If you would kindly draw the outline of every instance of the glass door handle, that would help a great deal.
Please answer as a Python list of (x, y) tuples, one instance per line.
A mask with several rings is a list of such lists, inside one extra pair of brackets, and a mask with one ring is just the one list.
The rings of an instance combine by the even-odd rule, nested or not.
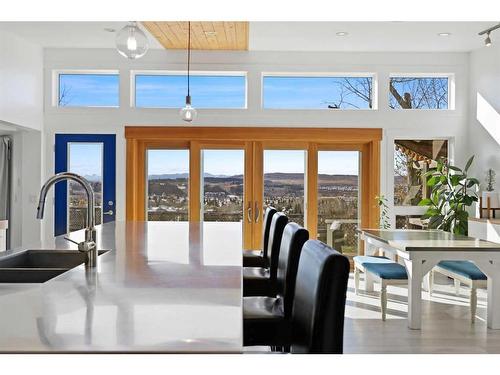
[(258, 222), (260, 215), (260, 211), (259, 206), (257, 200), (255, 203), (255, 223), (259, 223)]
[(252, 209), (251, 202), (248, 202), (247, 215), (247, 219), (250, 224), (252, 221)]
[(114, 211), (113, 210), (109, 210), (105, 212), (103, 212), (103, 215), (108, 215), (112, 216), (114, 213)]

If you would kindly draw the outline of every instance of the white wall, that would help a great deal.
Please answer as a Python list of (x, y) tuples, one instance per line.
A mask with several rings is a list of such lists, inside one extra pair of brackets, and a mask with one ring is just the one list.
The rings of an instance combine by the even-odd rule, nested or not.
[(43, 49), (40, 47), (14, 35), (0, 30), (0, 120), (28, 128), (41, 130), (43, 121)]
[[(192, 53), (193, 70), (228, 70), (248, 72), (248, 110), (200, 110), (195, 126), (269, 126), (292, 127), (353, 127), (384, 128), (384, 139), (411, 133), (422, 138), (443, 137), (451, 138), (455, 144), (457, 160), (461, 164), (462, 150), (466, 149), (466, 137), (468, 86), (468, 53), (363, 53), (239, 52), (196, 52)], [(154, 125), (189, 126), (180, 121), (177, 109), (138, 109), (130, 107), (130, 70), (155, 69), (185, 70), (185, 52), (152, 50), (143, 58), (137, 61), (129, 61), (118, 55), (115, 50), (97, 49), (46, 49), (44, 58), (45, 96), (44, 136), (46, 143), (44, 147), (45, 164), (44, 177), (52, 175), (54, 171), (53, 143), (55, 133), (112, 133), (117, 135), (117, 218), (123, 220), (125, 212), (125, 148), (124, 125)], [(342, 111), (320, 110), (261, 110), (261, 72), (365, 72), (376, 73), (379, 87), (378, 110), (350, 110)], [(52, 73), (53, 69), (119, 69), (121, 75), (120, 108), (96, 108), (92, 109), (58, 108), (52, 106)], [(390, 73), (414, 73), (428, 72), (455, 74), (456, 90), (455, 110), (441, 111), (395, 111), (388, 108), (388, 82)], [(384, 142), (382, 159), (382, 192), (392, 182), (392, 144)], [(47, 210), (44, 234), (49, 237), (53, 232), (53, 210)]]
[[(497, 42), (490, 47), (486, 47), (470, 52), (470, 111), (468, 131), (469, 154), (475, 154), (475, 161), (471, 172), (480, 179), (483, 189), (486, 170), (491, 167), (497, 174), (497, 180), (500, 180), (500, 46)], [(497, 181), (496, 190), (500, 190), (500, 185)]]
[(35, 199), (41, 184), (41, 131), (43, 127), (43, 48), (6, 31), (0, 31), (0, 124), (3, 124), (4, 133), (10, 133), (13, 139), (12, 198), (11, 221), (9, 227), (11, 234), (11, 247), (23, 246), (40, 240), (40, 222), (35, 219)]
[(41, 223), (36, 218), (37, 196), (41, 182), (41, 164), (40, 160), (41, 150), (41, 132), (17, 127), (10, 126), (0, 129), (0, 135), (9, 135), (12, 140), (11, 204), (11, 215), (9, 224), (10, 238), (10, 248), (21, 246), (37, 243), (40, 239)]

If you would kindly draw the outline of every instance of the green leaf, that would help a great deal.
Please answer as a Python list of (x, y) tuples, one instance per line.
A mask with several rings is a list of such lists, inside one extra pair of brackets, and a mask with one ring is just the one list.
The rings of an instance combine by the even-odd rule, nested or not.
[(472, 156), (471, 156), (469, 160), (467, 162), (465, 166), (464, 171), (467, 172), (472, 164), (472, 163), (474, 159), (474, 155)]
[(448, 166), (448, 168), (454, 171), (461, 172), (463, 171), (459, 168), (455, 166), (450, 166), (452, 165)]
[(427, 186), (430, 186), (431, 187), (435, 185), (438, 181), (439, 180), (439, 176), (434, 176), (430, 178), (429, 179), (427, 182)]
[(426, 199), (422, 199), (418, 204), (418, 206), (429, 206), (433, 204), (434, 203), (430, 200), (432, 199), (424, 198)]

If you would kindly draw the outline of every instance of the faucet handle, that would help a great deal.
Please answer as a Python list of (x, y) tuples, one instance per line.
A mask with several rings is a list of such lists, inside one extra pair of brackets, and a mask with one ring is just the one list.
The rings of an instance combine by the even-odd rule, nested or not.
[(77, 245), (81, 244), (80, 243), (66, 236), (65, 235), (64, 239)]
[(93, 241), (83, 241), (78, 244), (78, 249), (80, 252), (84, 252), (86, 253), (92, 251), (96, 249), (96, 243)]

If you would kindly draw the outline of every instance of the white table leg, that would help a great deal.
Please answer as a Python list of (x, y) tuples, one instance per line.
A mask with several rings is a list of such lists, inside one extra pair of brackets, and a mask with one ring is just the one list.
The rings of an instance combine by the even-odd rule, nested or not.
[(488, 277), (487, 286), (487, 292), (488, 296), (487, 305), (487, 324), (488, 328), (495, 329), (500, 329), (500, 275), (498, 274), (493, 277)]
[(364, 274), (365, 278), (365, 291), (368, 292), (373, 292), (374, 290), (374, 279), (373, 275), (369, 272), (365, 272)]
[(475, 261), (476, 265), (488, 276), (487, 285), (487, 326), (491, 329), (500, 329), (500, 261), (487, 261), (489, 262), (481, 261)]
[(421, 261), (411, 261), (404, 259), (408, 275), (408, 325), (410, 329), (421, 329), (421, 298), (423, 273)]

